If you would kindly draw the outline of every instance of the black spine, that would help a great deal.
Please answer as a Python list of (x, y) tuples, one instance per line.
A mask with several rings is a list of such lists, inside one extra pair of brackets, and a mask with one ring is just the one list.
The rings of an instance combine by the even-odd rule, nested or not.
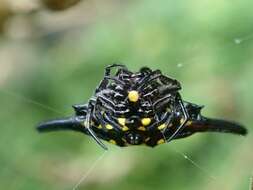
[(199, 132), (203, 131), (217, 132), (232, 133), (242, 135), (246, 135), (247, 133), (247, 129), (243, 126), (235, 122), (227, 121), (219, 119), (203, 118), (202, 120), (197, 122), (195, 125), (199, 126), (195, 129)]
[(37, 130), (40, 132), (47, 132), (63, 130), (72, 130), (81, 132), (85, 132), (83, 125), (82, 126), (81, 121), (77, 120), (76, 117), (71, 117), (69, 118), (65, 118), (53, 120), (42, 123), (38, 125)]

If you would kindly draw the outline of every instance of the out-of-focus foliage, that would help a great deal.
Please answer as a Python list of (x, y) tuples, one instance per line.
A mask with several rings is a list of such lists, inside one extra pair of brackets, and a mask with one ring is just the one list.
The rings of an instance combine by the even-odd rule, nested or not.
[[(81, 177), (88, 171), (104, 151), (88, 137), (75, 132), (63, 132), (40, 135), (35, 130), (35, 126), (41, 121), (73, 114), (71, 105), (87, 101), (103, 76), (103, 70), (106, 65), (119, 61), (125, 64), (132, 70), (137, 70), (141, 67), (146, 66), (160, 70), (182, 82), (182, 95), (185, 100), (205, 105), (204, 115), (234, 120), (245, 124), (249, 130), (249, 134), (246, 138), (227, 134), (199, 134), (186, 139), (175, 141), (152, 149), (140, 146), (121, 149), (108, 144), (110, 151), (100, 160), (78, 189), (107, 190), (119, 189), (126, 190), (130, 189), (149, 190), (157, 189), (194, 190), (212, 190), (216, 189), (231, 190), (247, 189), (253, 169), (252, 134), (253, 65), (253, 17), (252, 10), (253, 2), (249, 0), (237, 1), (192, 0), (186, 1), (146, 0), (140, 1), (110, 0), (106, 1), (96, 0), (86, 0), (62, 12), (52, 12), (40, 6), (41, 1), (23, 0), (9, 0), (9, 8), (1, 5), (0, 15), (7, 11), (12, 13), (7, 20), (0, 16), (0, 23), (4, 20), (3, 31), (0, 38), (0, 119), (1, 126), (0, 141), (0, 189), (17, 190), (41, 190), (72, 189)], [(186, 158), (192, 159), (193, 163)]]
[(80, 0), (42, 0), (42, 1), (46, 6), (47, 7), (52, 10), (64, 10), (80, 2)]
[(10, 17), (11, 13), (10, 7), (8, 3), (4, 0), (0, 0), (0, 32), (2, 32), (4, 27), (5, 27), (6, 20)]

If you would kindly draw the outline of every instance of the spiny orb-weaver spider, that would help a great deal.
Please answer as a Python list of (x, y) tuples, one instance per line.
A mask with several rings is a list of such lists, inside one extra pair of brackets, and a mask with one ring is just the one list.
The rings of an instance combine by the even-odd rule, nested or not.
[[(201, 113), (202, 106), (183, 101), (179, 93), (181, 86), (179, 82), (162, 74), (160, 70), (153, 71), (147, 67), (141, 68), (139, 72), (130, 72), (125, 65), (114, 64), (106, 67), (104, 78), (96, 89), (94, 94), (89, 100), (87, 104), (74, 105), (75, 115), (68, 118), (54, 120), (43, 123), (38, 126), (38, 130), (41, 132), (60, 130), (72, 130), (81, 132), (92, 137), (102, 148), (107, 149), (101, 139), (122, 147), (130, 145), (139, 145), (144, 144), (151, 147), (176, 139), (187, 137), (197, 132), (204, 132), (208, 131), (215, 132), (225, 132), (243, 135), (247, 135), (247, 130), (241, 125), (236, 123), (218, 119), (213, 119), (202, 116)], [(113, 68), (117, 70), (115, 74), (111, 73)]]

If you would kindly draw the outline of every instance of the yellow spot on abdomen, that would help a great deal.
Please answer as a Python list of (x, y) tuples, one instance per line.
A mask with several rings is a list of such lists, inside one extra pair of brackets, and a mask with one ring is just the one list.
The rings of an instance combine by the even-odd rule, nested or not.
[(165, 126), (167, 125), (163, 124), (159, 126), (158, 129), (161, 130), (167, 127)]
[(101, 124), (96, 128), (102, 129), (102, 125)]
[(123, 126), (122, 131), (128, 131), (130, 129), (126, 126)]
[(111, 142), (109, 143), (116, 145), (116, 141), (112, 139), (108, 141)]
[(165, 140), (163, 139), (161, 139), (157, 141), (158, 146), (160, 144), (166, 143), (165, 142)]
[(146, 131), (146, 128), (142, 126), (141, 126), (137, 129), (141, 131)]
[(107, 128), (105, 129), (112, 130), (113, 128), (113, 126), (109, 124), (108, 123), (105, 127)]
[(118, 123), (123, 126), (125, 126), (126, 120), (126, 118), (118, 118)]
[(192, 125), (192, 121), (187, 121), (186, 126), (188, 126)]
[(133, 90), (128, 92), (128, 97), (129, 101), (133, 102), (137, 102), (139, 98), (139, 94), (138, 91)]
[(185, 119), (183, 118), (180, 119), (180, 124), (184, 123), (185, 121)]
[(149, 141), (150, 139), (150, 137), (147, 137), (145, 140), (145, 142)]
[(142, 125), (147, 126), (151, 123), (151, 119), (149, 118), (143, 118), (141, 121)]

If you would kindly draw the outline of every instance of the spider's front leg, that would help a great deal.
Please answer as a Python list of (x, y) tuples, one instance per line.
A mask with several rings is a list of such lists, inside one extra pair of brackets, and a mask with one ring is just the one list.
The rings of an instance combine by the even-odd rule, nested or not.
[[(150, 71), (146, 73), (148, 73), (141, 81), (137, 83), (135, 89), (136, 87), (139, 92), (147, 83), (148, 83), (152, 81), (157, 79), (162, 75), (160, 70), (156, 70), (154, 71)], [(138, 89), (137, 87), (138, 85)]]
[(105, 68), (104, 78), (100, 83), (96, 89), (95, 92), (97, 93), (105, 89), (106, 89), (107, 85), (109, 84), (109, 80), (114, 80), (116, 82), (123, 84), (120, 80), (118, 80), (113, 77), (111, 77), (111, 70), (112, 68), (116, 68), (120, 69), (121, 68), (126, 69), (126, 66), (119, 64), (112, 64), (114, 65), (110, 65)]
[(141, 80), (138, 84), (139, 85), (138, 90), (142, 89), (145, 85), (155, 80), (160, 80), (160, 82), (164, 85), (159, 86), (158, 89), (160, 94), (165, 94), (172, 91), (177, 91), (181, 89), (181, 85), (180, 84), (177, 80), (167, 77), (163, 75), (162, 74), (160, 70), (157, 70), (149, 72), (149, 74)]

